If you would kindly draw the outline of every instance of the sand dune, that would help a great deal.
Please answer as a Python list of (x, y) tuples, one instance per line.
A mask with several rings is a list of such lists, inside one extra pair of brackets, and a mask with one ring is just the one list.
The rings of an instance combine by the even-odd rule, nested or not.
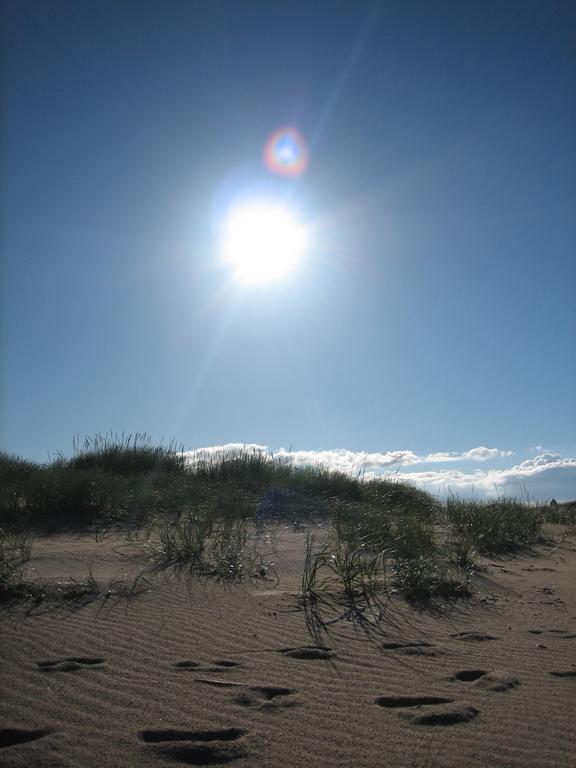
[(297, 596), (300, 581), (304, 534), (285, 527), (278, 541), (279, 583), (247, 583), (229, 586), (152, 570), (138, 546), (110, 536), (99, 543), (88, 537), (57, 536), (37, 541), (28, 574), (40, 579), (80, 579), (90, 565), (95, 579), (127, 583), (142, 571), (146, 574), (145, 591), (132, 601), (120, 590), (84, 603), (27, 602), (3, 607), (0, 613), (2, 696), (0, 731), (0, 764), (7, 768), (39, 766), (75, 768), (176, 765), (293, 766), (484, 766), (549, 768), (574, 765), (576, 700), (576, 538), (531, 553), (500, 560), (486, 560), (472, 599), (417, 609), (393, 594), (383, 603), (382, 611), (360, 621), (342, 618), (314, 635)]

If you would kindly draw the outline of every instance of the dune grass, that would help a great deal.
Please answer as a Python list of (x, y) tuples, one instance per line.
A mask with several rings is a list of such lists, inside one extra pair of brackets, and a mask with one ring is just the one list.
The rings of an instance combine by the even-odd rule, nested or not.
[(576, 525), (576, 501), (565, 503), (552, 503), (541, 508), (544, 520), (549, 523), (571, 526)]
[[(101, 530), (107, 525), (128, 525), (139, 527), (152, 515), (193, 513), (200, 508), (241, 517), (255, 517), (268, 511), (288, 519), (322, 511), (322, 501), (335, 497), (346, 499), (361, 498), (360, 482), (343, 474), (322, 468), (296, 467), (254, 451), (241, 450), (219, 458), (191, 459), (172, 443), (165, 447), (152, 445), (146, 434), (89, 438), (81, 447), (75, 446), (75, 454), (69, 459), (60, 456), (49, 464), (38, 465), (0, 453), (0, 526), (11, 529), (35, 527), (42, 530), (85, 529), (94, 526)], [(284, 512), (274, 496), (275, 492), (285, 496)]]
[(465, 500), (452, 496), (446, 500), (445, 519), (453, 541), (461, 544), (462, 552), (469, 551), (473, 548), (482, 553), (500, 553), (535, 544), (543, 540), (542, 526), (545, 516), (541, 507), (527, 504), (514, 499), (501, 498), (487, 501)]
[(308, 541), (302, 584), (302, 599), (318, 603), (322, 596), (342, 594), (350, 601), (369, 601), (375, 594), (392, 588), (413, 600), (469, 595), (472, 576), (481, 553), (504, 553), (542, 541), (542, 524), (560, 514), (559, 507), (538, 507), (507, 498), (490, 501), (463, 500), (451, 496), (444, 505), (429, 494), (410, 485), (388, 479), (365, 480), (317, 466), (300, 467), (258, 451), (243, 450), (212, 456), (187, 454), (173, 442), (156, 447), (146, 434), (96, 436), (75, 444), (71, 459), (60, 455), (49, 464), (40, 465), (0, 453), (0, 525), (5, 539), (0, 539), (0, 582), (16, 584), (19, 565), (31, 554), (30, 532), (89, 531), (99, 540), (112, 530), (122, 530), (132, 539), (145, 538), (159, 562), (229, 581), (275, 572), (272, 560), (256, 550), (255, 541), (270, 521), (293, 523), (298, 528), (321, 520), (328, 534), (321, 546)]
[(86, 438), (80, 447), (78, 440), (74, 441), (74, 455), (67, 463), (71, 469), (82, 470), (98, 470), (124, 476), (132, 476), (139, 473), (180, 473), (187, 467), (182, 445), (178, 447), (173, 440), (166, 446), (153, 446), (147, 433), (122, 434), (97, 435)]
[(22, 557), (15, 542), (14, 538), (10, 536), (0, 529), (0, 603), (5, 601), (16, 591), (18, 586), (22, 579), (22, 571), (20, 567), (22, 561)]

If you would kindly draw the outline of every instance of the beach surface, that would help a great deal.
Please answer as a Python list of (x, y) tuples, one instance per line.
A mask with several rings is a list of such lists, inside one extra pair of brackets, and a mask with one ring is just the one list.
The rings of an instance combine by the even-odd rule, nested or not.
[(215, 765), (330, 768), (350, 766), (550, 768), (573, 767), (576, 742), (576, 535), (557, 535), (554, 542), (525, 553), (499, 559), (483, 558), (472, 598), (415, 607), (391, 592), (372, 611), (333, 611), (313, 617), (299, 598), (306, 533), (282, 525), (274, 541), (265, 542), (279, 580), (269, 571), (261, 578), (230, 585), (155, 568), (144, 545), (115, 533), (99, 541), (85, 535), (59, 535), (37, 539), (25, 574), (31, 579), (81, 583), (89, 572), (109, 589), (94, 599), (26, 601), (0, 607), (0, 764), (6, 768), (117, 768), (171, 765)]

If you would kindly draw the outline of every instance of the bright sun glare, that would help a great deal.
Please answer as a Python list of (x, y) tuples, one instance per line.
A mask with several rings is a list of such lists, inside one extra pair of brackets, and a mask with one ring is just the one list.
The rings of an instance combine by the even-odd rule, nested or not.
[(223, 255), (225, 260), (234, 270), (238, 278), (245, 283), (268, 282), (283, 278), (293, 271), (304, 256), (307, 245), (307, 230), (290, 209), (280, 204), (270, 203), (249, 203), (234, 208), (230, 213), (225, 223), (223, 238)]

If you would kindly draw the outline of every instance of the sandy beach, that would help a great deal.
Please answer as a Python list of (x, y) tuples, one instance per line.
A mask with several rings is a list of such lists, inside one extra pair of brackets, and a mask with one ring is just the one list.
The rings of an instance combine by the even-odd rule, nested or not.
[(10, 0), (0, 3), (0, 83), (2, 182), (0, 212), (0, 768), (576, 768), (576, 301), (576, 99), (576, 0), (509, 2), (466, 0)]
[(152, 569), (144, 546), (115, 534), (98, 541), (89, 536), (59, 535), (36, 540), (26, 576), (64, 583), (85, 578), (88, 568), (97, 581), (110, 584), (110, 592), (95, 599), (56, 602), (39, 600), (1, 606), (1, 690), (0, 764), (8, 768), (41, 767), (76, 768), (173, 765), (298, 766), (450, 766), (559, 768), (572, 765), (575, 748), (576, 682), (576, 536), (563, 536), (528, 553), (500, 559), (483, 558), (472, 598), (416, 608), (394, 593), (385, 596), (379, 612), (358, 616), (328, 616), (325, 628), (314, 627), (299, 598), (305, 533), (283, 524), (274, 543), (273, 559), (279, 578), (229, 585)]

